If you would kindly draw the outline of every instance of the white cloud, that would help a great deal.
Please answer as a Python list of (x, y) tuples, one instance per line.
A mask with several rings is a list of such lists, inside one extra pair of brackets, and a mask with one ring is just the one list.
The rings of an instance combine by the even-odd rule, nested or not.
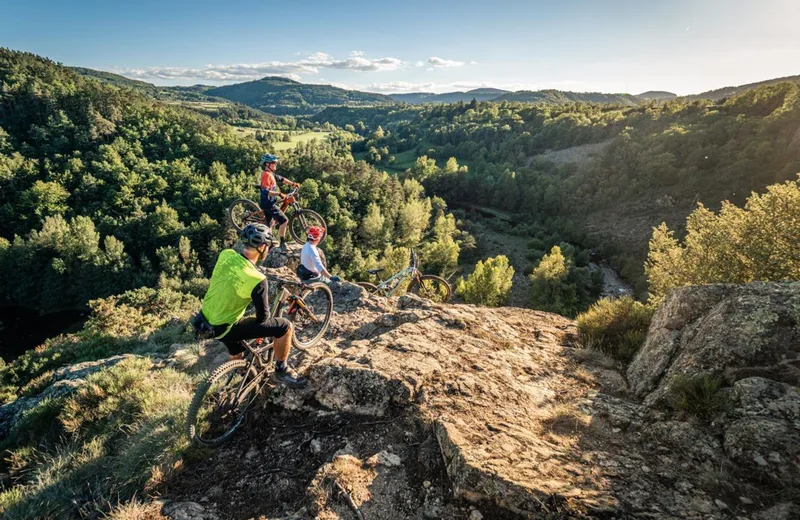
[(435, 68), (446, 68), (459, 67), (464, 65), (464, 62), (444, 59), (436, 57), (431, 57), (427, 60), (429, 65)]
[(391, 57), (370, 59), (354, 53), (362, 51), (355, 51), (348, 59), (338, 60), (326, 53), (318, 52), (310, 55), (304, 59), (288, 62), (276, 61), (222, 65), (207, 65), (203, 68), (171, 67), (158, 67), (127, 69), (117, 69), (113, 71), (125, 76), (137, 79), (154, 80), (187, 80), (219, 82), (252, 80), (271, 75), (287, 77), (297, 80), (303, 75), (316, 74), (321, 69), (334, 69), (360, 71), (389, 71), (399, 69), (403, 64), (402, 60)]
[(364, 56), (365, 54), (365, 52), (356, 50), (357, 51), (352, 51), (350, 54), (351, 57), (357, 57)]
[(469, 65), (477, 65), (478, 63), (478, 62), (473, 60), (473, 61), (468, 62), (471, 64)]
[(424, 62), (421, 61), (417, 61), (415, 64), (416, 67), (423, 67), (425, 65)]
[(399, 81), (397, 82), (377, 83), (373, 83), (369, 85), (364, 85), (356, 87), (359, 90), (363, 90), (371, 92), (388, 93), (418, 92), (423, 91), (429, 91), (437, 85), (433, 82), (423, 83), (415, 83)]

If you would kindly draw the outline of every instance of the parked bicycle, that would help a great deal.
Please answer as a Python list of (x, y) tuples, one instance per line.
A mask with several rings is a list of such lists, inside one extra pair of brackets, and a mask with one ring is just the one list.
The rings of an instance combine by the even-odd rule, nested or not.
[[(327, 226), (322, 216), (312, 210), (301, 207), (299, 201), (299, 186), (284, 195), (280, 208), (285, 213), (291, 208), (288, 217), (288, 229), (291, 236), (297, 243), (304, 244), (307, 238), (306, 231), (313, 226), (319, 226), (326, 230), (320, 242), (324, 241), (327, 235)], [(249, 223), (263, 223), (270, 225), (264, 212), (254, 201), (242, 198), (233, 202), (227, 211), (229, 223), (240, 232)]]
[[(450, 299), (452, 291), (448, 282), (439, 276), (423, 274), (417, 269), (418, 261), (416, 252), (412, 250), (410, 265), (386, 280), (380, 281), (377, 285), (367, 282), (357, 282), (358, 285), (365, 289), (368, 293), (383, 296), (392, 296), (407, 283), (407, 292), (441, 303), (445, 303)], [(377, 277), (385, 269), (371, 269), (366, 272)]]
[[(216, 447), (229, 440), (245, 419), (247, 411), (257, 397), (266, 388), (274, 385), (269, 376), (273, 368), (274, 354), (271, 338), (244, 342), (246, 353), (245, 359), (228, 361), (214, 370), (200, 385), (196, 391), (189, 407), (186, 426), (189, 439), (201, 445)], [(280, 288), (273, 299), (270, 310), (270, 317), (285, 317), (294, 323), (293, 346), (300, 350), (305, 350), (318, 342), (328, 328), (333, 308), (333, 296), (328, 286), (322, 283), (303, 284), (269, 275), (270, 280), (276, 282)]]

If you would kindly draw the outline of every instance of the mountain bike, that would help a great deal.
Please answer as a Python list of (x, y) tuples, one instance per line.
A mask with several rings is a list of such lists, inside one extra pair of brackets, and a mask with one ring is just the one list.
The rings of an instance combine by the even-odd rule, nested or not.
[[(186, 431), (190, 440), (207, 447), (217, 447), (229, 440), (244, 421), (249, 408), (264, 389), (275, 385), (269, 376), (273, 365), (274, 357), (272, 337), (243, 342), (246, 350), (245, 359), (228, 361), (211, 372), (198, 387), (188, 409)], [(302, 284), (268, 275), (269, 280), (277, 282), (280, 288), (271, 305), (270, 316), (285, 317), (294, 323), (293, 347), (304, 350), (319, 342), (328, 327), (333, 309), (333, 299), (330, 289), (323, 283)]]
[[(407, 292), (441, 303), (447, 302), (451, 296), (451, 288), (448, 282), (439, 276), (423, 274), (417, 269), (418, 261), (416, 253), (412, 249), (410, 265), (386, 280), (380, 281), (377, 285), (367, 282), (357, 282), (358, 285), (365, 289), (368, 293), (383, 296), (393, 296), (404, 283), (408, 282)], [(368, 273), (375, 276), (379, 275), (385, 269), (370, 269)]]
[[(280, 208), (285, 214), (290, 209), (288, 216), (288, 229), (291, 236), (296, 242), (301, 244), (305, 243), (307, 238), (306, 233), (307, 229), (313, 226), (322, 227), (325, 231), (320, 243), (324, 241), (327, 235), (327, 226), (322, 216), (313, 210), (302, 208), (299, 203), (299, 186), (284, 195)], [(267, 217), (259, 205), (248, 199), (241, 198), (233, 202), (227, 211), (229, 223), (239, 232), (249, 223), (264, 223), (271, 226), (271, 220), (267, 223)]]

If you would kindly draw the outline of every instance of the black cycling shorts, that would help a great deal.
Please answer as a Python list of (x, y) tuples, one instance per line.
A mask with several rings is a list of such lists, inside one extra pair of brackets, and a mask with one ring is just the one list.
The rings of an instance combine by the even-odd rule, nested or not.
[[(265, 337), (280, 338), (289, 332), (290, 322), (285, 318), (268, 318), (264, 321), (260, 322), (254, 317), (249, 317), (241, 320), (232, 326), (230, 331), (223, 337), (219, 340), (227, 347), (229, 354), (234, 355), (246, 351), (242, 341)], [(225, 325), (214, 326), (220, 335), (228, 326)]]
[(278, 226), (288, 222), (288, 219), (283, 211), (274, 203), (269, 202), (263, 195), (260, 206), (264, 212), (268, 224), (270, 219), (274, 220)]

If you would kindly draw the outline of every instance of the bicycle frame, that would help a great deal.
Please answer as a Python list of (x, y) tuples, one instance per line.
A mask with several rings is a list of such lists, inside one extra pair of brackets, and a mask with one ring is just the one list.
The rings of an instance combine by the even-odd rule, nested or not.
[(413, 266), (409, 266), (386, 280), (380, 282), (377, 286), (377, 292), (382, 294), (384, 296), (393, 296), (404, 280), (418, 276), (418, 272), (417, 268)]

